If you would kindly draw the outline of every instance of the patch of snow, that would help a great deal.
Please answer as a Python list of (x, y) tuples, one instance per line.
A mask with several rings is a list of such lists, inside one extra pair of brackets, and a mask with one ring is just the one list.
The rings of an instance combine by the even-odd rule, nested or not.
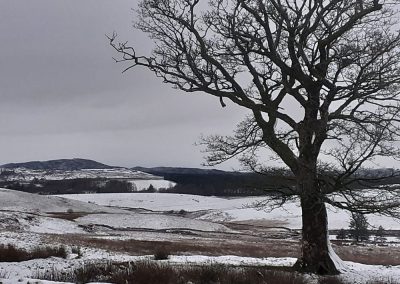
[(125, 229), (134, 228), (159, 230), (166, 229), (187, 229), (205, 231), (216, 231), (225, 232), (229, 230), (229, 229), (222, 225), (214, 223), (198, 220), (194, 220), (176, 216), (172, 216), (156, 214), (140, 214), (132, 213), (126, 214), (92, 214), (76, 219), (77, 223), (85, 225), (104, 225), (116, 228)]
[(116, 210), (89, 203), (51, 195), (38, 195), (19, 191), (0, 188), (0, 207), (1, 211), (10, 211), (38, 213), (41, 212), (53, 212), (64, 213), (68, 211), (79, 212), (116, 212)]
[(293, 266), (297, 259), (289, 257), (281, 258), (276, 258), (272, 257), (266, 258), (261, 258), (243, 257), (231, 255), (223, 256), (209, 256), (199, 255), (183, 256), (173, 255), (168, 259), (163, 262), (167, 262), (177, 264), (222, 264), (238, 266), (275, 266)]
[(37, 233), (60, 234), (82, 234), (87, 233), (81, 228), (80, 228), (76, 222), (57, 218), (40, 217), (36, 223), (31, 225), (29, 229), (27, 229), (31, 232)]
[(135, 179), (133, 180), (128, 180), (128, 182), (132, 183), (137, 191), (141, 191), (146, 190), (152, 185), (156, 190), (161, 189), (167, 189), (172, 187), (176, 185), (177, 184), (171, 181), (160, 179)]
[(328, 251), (329, 255), (333, 262), (337, 270), (341, 272), (345, 272), (347, 269), (347, 267), (344, 261), (339, 258), (339, 257), (334, 251), (328, 239)]

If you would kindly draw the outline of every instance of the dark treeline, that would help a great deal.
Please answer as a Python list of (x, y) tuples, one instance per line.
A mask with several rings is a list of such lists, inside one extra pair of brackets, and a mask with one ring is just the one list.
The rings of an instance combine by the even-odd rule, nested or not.
[(131, 182), (116, 180), (94, 179), (87, 179), (83, 178), (81, 179), (49, 180), (34, 180), (28, 183), (14, 182), (1, 182), (0, 187), (32, 193), (45, 194), (69, 194), (92, 193), (117, 193), (132, 192), (136, 190), (135, 186)]
[[(198, 169), (194, 170), (187, 169), (182, 171), (169, 169), (165, 171), (159, 170), (146, 171), (161, 176), (176, 183), (174, 187), (166, 189), (159, 189), (158, 192), (176, 193), (210, 196), (257, 196), (271, 194), (276, 190), (284, 191), (294, 186), (294, 178), (281, 172), (273, 172), (262, 175), (254, 173), (232, 172), (201, 170)], [(110, 180), (102, 178), (94, 179), (82, 179), (48, 180), (41, 180), (35, 179), (30, 182), (0, 181), (0, 187), (33, 193), (44, 194), (69, 194), (92, 193), (115, 193), (138, 192), (134, 184), (125, 180)], [(398, 186), (400, 182), (399, 176), (383, 180), (379, 179), (354, 186), (359, 188), (374, 187), (385, 185)], [(148, 189), (140, 192), (157, 192), (157, 191), (151, 184)], [(10, 173), (3, 171), (0, 175), (4, 178)]]
[(261, 175), (253, 173), (238, 173), (232, 172), (206, 173), (184, 173), (180, 174), (176, 173), (164, 173), (164, 178), (176, 182), (176, 186), (167, 190), (159, 190), (162, 192), (179, 193), (212, 196), (255, 196), (264, 195), (270, 193), (275, 189), (279, 188), (279, 189), (291, 187), (293, 184), (292, 180), (283, 176), (271, 175)]

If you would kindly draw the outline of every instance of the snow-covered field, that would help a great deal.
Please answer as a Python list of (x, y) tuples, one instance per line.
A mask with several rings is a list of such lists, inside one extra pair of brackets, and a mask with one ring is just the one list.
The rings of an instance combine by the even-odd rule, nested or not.
[[(186, 241), (200, 245), (206, 243), (230, 243), (253, 242), (259, 245), (266, 241), (273, 242), (264, 231), (257, 232), (239, 231), (230, 224), (257, 224), (294, 229), (301, 228), (300, 209), (294, 201), (269, 213), (253, 207), (260, 197), (234, 198), (222, 198), (175, 194), (147, 193), (113, 194), (92, 194), (53, 196), (43, 196), (4, 189), (0, 189), (0, 244), (12, 244), (29, 250), (36, 246), (64, 244), (70, 249), (79, 240), (93, 239), (114, 241), (141, 240), (179, 242)], [(51, 269), (64, 270), (73, 269), (88, 261), (103, 261), (107, 260), (132, 261), (151, 258), (150, 255), (139, 256), (85, 245), (81, 245), (83, 255), (79, 257), (71, 252), (67, 259), (54, 258), (8, 263), (0, 263), (0, 279), (0, 283), (52, 283), (47, 281), (31, 280), (41, 272)], [(172, 255), (168, 261), (175, 264), (190, 263), (222, 263), (234, 265), (264, 265), (287, 266), (293, 265), (295, 258), (270, 257), (260, 258), (226, 255), (215, 256), (199, 255)], [(347, 261), (342, 277), (350, 283), (366, 283), (371, 277), (386, 279), (390, 276), (393, 283), (400, 283), (400, 266), (363, 265)], [(329, 211), (330, 228), (348, 227), (348, 216), (345, 212)], [(388, 218), (368, 216), (374, 226), (382, 225), (387, 229), (400, 229), (400, 224), (396, 221)], [(317, 279), (310, 275), (310, 283), (318, 283)]]
[[(285, 227), (292, 229), (301, 229), (301, 210), (298, 203), (294, 202), (289, 202), (278, 208), (272, 211), (256, 208), (257, 202), (264, 199), (260, 197), (228, 198), (210, 197), (193, 195), (162, 193), (142, 193), (138, 194), (122, 193), (116, 194), (81, 194), (59, 195), (66, 198), (86, 202), (92, 202), (99, 205), (129, 208), (142, 208), (154, 211), (178, 211), (183, 210), (192, 212), (195, 211), (204, 211), (197, 218), (203, 220), (218, 222), (226, 221), (233, 222), (253, 220), (267, 220)], [(328, 205), (329, 225), (329, 229), (334, 229), (347, 228), (349, 225), (350, 215), (346, 212), (342, 210), (336, 210)], [(399, 220), (384, 216), (366, 215), (372, 227), (378, 227), (381, 225), (386, 229), (400, 230), (400, 224)]]
[(174, 184), (177, 184), (173, 182), (168, 180), (160, 179), (133, 179), (131, 180), (127, 180), (131, 183), (132, 183), (137, 191), (141, 191), (146, 190), (151, 186), (153, 186), (155, 190), (162, 189), (168, 189), (176, 185)]
[[(43, 268), (49, 266), (58, 271), (67, 271), (77, 267), (82, 264), (82, 259), (70, 259), (66, 261), (60, 261), (60, 259), (53, 258), (49, 260), (40, 260), (28, 261), (21, 263), (12, 263), (2, 264), (0, 272), (4, 271), (8, 271), (8, 277), (0, 280), (4, 284), (14, 284), (18, 283), (27, 284), (31, 283), (42, 284), (55, 284), (60, 282), (32, 279), (32, 270), (35, 269), (36, 273), (44, 272)], [(167, 262), (171, 264), (223, 264), (237, 266), (271, 266), (284, 267), (292, 266), (296, 260), (295, 258), (257, 258), (230, 256), (211, 257), (199, 255), (185, 256), (178, 256), (172, 255), (167, 261), (158, 261), (162, 263)], [(390, 284), (400, 283), (400, 267), (390, 267), (375, 265), (365, 265), (352, 262), (345, 262), (346, 268), (339, 277), (349, 284), (354, 284), (375, 283), (368, 281), (375, 280), (380, 280), (384, 283), (390, 279)], [(90, 256), (99, 260), (103, 259), (118, 261), (134, 261), (151, 260), (153, 256), (127, 256), (121, 255), (117, 256), (98, 251)], [(316, 284), (320, 283), (317, 276), (313, 275), (305, 275), (308, 283), (312, 284)], [(94, 252), (88, 252), (89, 255)]]

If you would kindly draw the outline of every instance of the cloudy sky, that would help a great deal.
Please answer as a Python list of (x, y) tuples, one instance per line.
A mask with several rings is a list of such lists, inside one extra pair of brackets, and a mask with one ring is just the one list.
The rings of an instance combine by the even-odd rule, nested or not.
[[(138, 51), (148, 52), (152, 42), (144, 35), (132, 28), (135, 14), (132, 10), (138, 1), (118, 0), (34, 0), (0, 0), (0, 163), (79, 157), (93, 159), (109, 164), (124, 166), (182, 166), (199, 167), (203, 161), (200, 147), (193, 146), (201, 134), (229, 134), (234, 127), (244, 116), (244, 112), (230, 104), (223, 110), (217, 99), (200, 94), (185, 94), (163, 84), (145, 69), (138, 69), (122, 74), (123, 66), (111, 60), (115, 54), (109, 45), (105, 35), (117, 31), (119, 35), (137, 47)], [(233, 162), (222, 167), (228, 169), (238, 166)]]

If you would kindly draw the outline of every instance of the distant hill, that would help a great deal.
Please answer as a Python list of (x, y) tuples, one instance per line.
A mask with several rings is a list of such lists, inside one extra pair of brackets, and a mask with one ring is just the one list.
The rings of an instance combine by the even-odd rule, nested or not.
[(240, 175), (243, 173), (237, 172), (229, 172), (220, 170), (212, 169), (186, 168), (188, 167), (154, 167), (150, 168), (142, 167), (134, 167), (133, 170), (135, 170), (162, 176), (167, 175), (172, 175), (176, 174), (183, 175), (224, 175), (229, 174), (236, 175)]
[(11, 163), (0, 166), (2, 168), (12, 169), (19, 168), (24, 168), (32, 170), (62, 170), (69, 171), (73, 170), (90, 169), (106, 169), (115, 168), (92, 160), (76, 158), (74, 159), (61, 159), (45, 161), (33, 161), (21, 163)]

